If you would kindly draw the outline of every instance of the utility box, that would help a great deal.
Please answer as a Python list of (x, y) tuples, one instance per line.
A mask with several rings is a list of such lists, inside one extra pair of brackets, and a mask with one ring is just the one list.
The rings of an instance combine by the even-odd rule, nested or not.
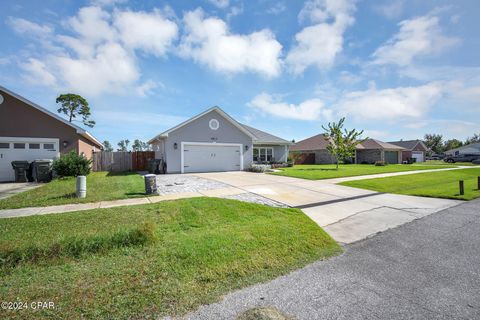
[(15, 172), (15, 182), (28, 182), (28, 173), (30, 166), (29, 162), (27, 161), (12, 161), (11, 163), (12, 167)]
[(53, 160), (49, 159), (41, 159), (37, 160), (32, 161), (32, 175), (35, 182), (48, 182), (52, 180), (52, 166)]

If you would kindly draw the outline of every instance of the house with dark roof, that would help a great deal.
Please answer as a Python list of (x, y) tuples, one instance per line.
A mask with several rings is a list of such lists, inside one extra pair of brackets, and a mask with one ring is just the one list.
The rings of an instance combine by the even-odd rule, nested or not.
[(426, 159), (426, 155), (428, 148), (423, 141), (416, 139), (418, 140), (403, 140), (390, 142), (388, 143), (396, 145), (405, 149), (402, 153), (402, 162), (411, 162), (411, 159), (415, 159), (414, 162), (424, 162)]
[(243, 170), (251, 166), (255, 162), (286, 162), (291, 142), (261, 130), (242, 124), (234, 119), (219, 107), (213, 107), (168, 130), (161, 133), (152, 138), (148, 143), (151, 144), (156, 154), (156, 158), (162, 158), (166, 163), (167, 173), (181, 173), (227, 171), (234, 171)]
[(480, 154), (480, 143), (470, 143), (472, 144), (465, 145), (458, 148), (452, 149), (445, 151), (445, 154), (451, 156), (456, 156), (464, 154)]
[(35, 103), (5, 88), (0, 86), (0, 182), (14, 180), (14, 171), (11, 164), (12, 161), (32, 161), (36, 159), (55, 159), (66, 153), (73, 151), (90, 159), (95, 151), (100, 151), (103, 147), (99, 140), (84, 129)]
[[(295, 162), (298, 164), (302, 163), (319, 164), (331, 164), (335, 163), (335, 158), (331, 156), (327, 150), (327, 146), (330, 142), (323, 133), (300, 141), (291, 146), (290, 150), (294, 158), (301, 160)], [(375, 163), (375, 161), (385, 161), (392, 164), (401, 163), (403, 148), (399, 146), (373, 139), (369, 139), (357, 145), (355, 159), (352, 159), (354, 163)], [(307, 161), (301, 161), (305, 159)]]

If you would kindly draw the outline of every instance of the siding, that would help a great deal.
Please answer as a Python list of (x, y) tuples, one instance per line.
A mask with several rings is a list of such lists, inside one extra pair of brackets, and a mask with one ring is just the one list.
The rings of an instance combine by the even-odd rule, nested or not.
[[(243, 152), (243, 158), (244, 168), (250, 167), (253, 159), (252, 152), (252, 138), (240, 130), (216, 111), (212, 111), (186, 125), (171, 132), (169, 134), (165, 141), (165, 149), (167, 169), (167, 173), (177, 173), (181, 172), (181, 142), (230, 143), (242, 144)], [(216, 131), (209, 128), (209, 121), (213, 118), (218, 119), (220, 126)], [(174, 143), (177, 143), (177, 149), (174, 149)], [(248, 146), (248, 150), (245, 150), (245, 146)]]

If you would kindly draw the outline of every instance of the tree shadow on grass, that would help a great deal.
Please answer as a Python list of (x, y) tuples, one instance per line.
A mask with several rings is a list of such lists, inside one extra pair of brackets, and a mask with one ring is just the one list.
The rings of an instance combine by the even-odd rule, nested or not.
[(303, 171), (338, 171), (337, 169), (333, 168), (309, 168), (307, 169), (298, 169), (296, 170)]
[(65, 199), (69, 199), (76, 198), (76, 193), (74, 192), (70, 193), (69, 193), (61, 195), (50, 197), (47, 199), (50, 200)]

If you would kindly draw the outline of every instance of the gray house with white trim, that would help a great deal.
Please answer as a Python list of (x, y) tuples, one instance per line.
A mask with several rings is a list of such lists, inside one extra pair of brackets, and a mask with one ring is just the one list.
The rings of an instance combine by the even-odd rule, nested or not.
[(234, 119), (218, 107), (214, 107), (154, 137), (148, 142), (156, 153), (156, 158), (162, 158), (166, 163), (168, 173), (182, 173), (228, 171), (237, 171), (247, 169), (253, 162), (286, 162), (291, 142), (262, 131), (240, 123)]

